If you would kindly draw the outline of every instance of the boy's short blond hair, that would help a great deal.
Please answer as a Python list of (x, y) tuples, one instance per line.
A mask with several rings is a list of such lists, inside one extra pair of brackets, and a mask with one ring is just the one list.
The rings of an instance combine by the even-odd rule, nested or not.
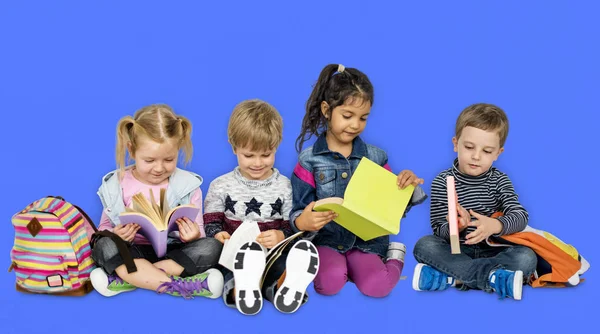
[(282, 118), (276, 109), (270, 104), (264, 101), (257, 99), (243, 101), (236, 105), (230, 117), (228, 128), (228, 139), (233, 148), (246, 148), (255, 151), (267, 151), (277, 149), (282, 140), (283, 123)]
[(496, 105), (483, 103), (478, 103), (469, 106), (461, 112), (456, 122), (455, 133), (456, 138), (459, 139), (463, 129), (468, 126), (477, 128), (486, 131), (497, 131), (499, 136), (500, 148), (503, 148), (508, 135), (509, 125), (508, 119), (504, 111)]

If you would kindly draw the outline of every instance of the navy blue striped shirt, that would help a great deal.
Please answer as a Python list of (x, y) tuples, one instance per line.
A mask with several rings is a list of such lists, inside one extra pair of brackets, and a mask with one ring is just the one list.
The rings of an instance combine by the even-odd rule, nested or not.
[[(503, 225), (502, 230), (497, 236), (511, 234), (522, 231), (528, 225), (528, 213), (518, 200), (518, 197), (508, 176), (492, 166), (487, 172), (478, 176), (472, 176), (461, 173), (458, 168), (458, 159), (455, 159), (453, 167), (443, 171), (433, 179), (431, 189), (430, 212), (431, 226), (435, 235), (449, 240), (449, 227), (446, 218), (448, 213), (446, 180), (446, 176), (454, 176), (459, 204), (468, 211), (472, 209), (475, 212), (488, 217), (497, 212), (502, 212), (504, 216), (497, 218)], [(460, 242), (464, 243), (466, 235), (475, 230), (476, 226), (469, 226), (460, 233)], [(476, 219), (472, 216), (471, 221)]]

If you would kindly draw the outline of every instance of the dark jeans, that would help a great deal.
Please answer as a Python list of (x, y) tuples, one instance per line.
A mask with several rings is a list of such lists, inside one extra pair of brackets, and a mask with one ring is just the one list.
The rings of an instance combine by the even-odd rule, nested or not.
[[(222, 244), (217, 240), (213, 238), (203, 238), (187, 243), (177, 242), (169, 244), (166, 255), (159, 259), (151, 245), (129, 245), (128, 249), (134, 259), (145, 259), (152, 263), (167, 259), (170, 259), (185, 268), (180, 277), (189, 277), (203, 272), (217, 265), (222, 249)], [(103, 268), (109, 275), (113, 273), (116, 268), (124, 264), (123, 260), (114, 241), (107, 237), (103, 237), (97, 240), (92, 250), (92, 257), (98, 266)]]
[(523, 273), (523, 279), (526, 284), (536, 269), (537, 263), (537, 256), (530, 248), (522, 246), (498, 247), (493, 247), (484, 242), (474, 245), (460, 244), (461, 254), (451, 254), (450, 242), (435, 235), (429, 235), (419, 239), (414, 248), (414, 256), (417, 261), (431, 266), (463, 283), (462, 289), (477, 289), (487, 291), (491, 291), (489, 284), (489, 275), (491, 271), (500, 268), (515, 271), (520, 269)]

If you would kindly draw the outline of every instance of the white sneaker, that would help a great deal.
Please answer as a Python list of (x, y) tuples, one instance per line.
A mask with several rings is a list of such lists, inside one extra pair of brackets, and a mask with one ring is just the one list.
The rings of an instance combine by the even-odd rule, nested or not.
[(236, 308), (243, 314), (248, 315), (255, 315), (262, 309), (263, 301), (261, 290), (261, 280), (266, 264), (266, 256), (263, 248), (258, 242), (250, 242), (241, 246), (239, 251), (235, 255), (234, 265), (235, 297)]
[(286, 260), (286, 273), (284, 281), (276, 293), (274, 299), (274, 305), (276, 309), (283, 313), (293, 313), (302, 305), (307, 287), (314, 279), (318, 272), (319, 266), (319, 258), (317, 249), (310, 241), (302, 240), (296, 243), (290, 251)]
[(115, 274), (111, 275), (107, 275), (105, 271), (101, 268), (95, 268), (90, 274), (90, 279), (93, 286), (96, 291), (102, 295), (106, 297), (114, 296), (123, 292), (127, 292), (132, 291), (136, 289), (136, 287), (123, 280)]

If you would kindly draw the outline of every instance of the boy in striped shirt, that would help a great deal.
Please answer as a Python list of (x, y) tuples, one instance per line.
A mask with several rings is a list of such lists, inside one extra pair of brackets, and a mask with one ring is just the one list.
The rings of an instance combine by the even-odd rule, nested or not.
[[(503, 110), (492, 104), (474, 104), (463, 110), (457, 119), (453, 141), (454, 149), (457, 155), (452, 167), (443, 171), (434, 178), (431, 189), (430, 216), (433, 233), (420, 239), (416, 244), (413, 253), (418, 262), (413, 277), (413, 288), (418, 291), (444, 290), (453, 285), (463, 290), (470, 289), (479, 289), (488, 292), (495, 292), (502, 298), (509, 297), (519, 301), (522, 296), (522, 287), (536, 270), (537, 256), (532, 250), (524, 246), (502, 247), (491, 247), (486, 241), (488, 237), (507, 235), (522, 231), (528, 224), (528, 213), (518, 200), (518, 197), (508, 176), (492, 166), (502, 152), (508, 133), (508, 119)], [(447, 176), (454, 176), (458, 203), (457, 208), (460, 247), (460, 254), (452, 254), (449, 240), (448, 209), (446, 181)], [(502, 217), (490, 218), (496, 212), (502, 212)]]

